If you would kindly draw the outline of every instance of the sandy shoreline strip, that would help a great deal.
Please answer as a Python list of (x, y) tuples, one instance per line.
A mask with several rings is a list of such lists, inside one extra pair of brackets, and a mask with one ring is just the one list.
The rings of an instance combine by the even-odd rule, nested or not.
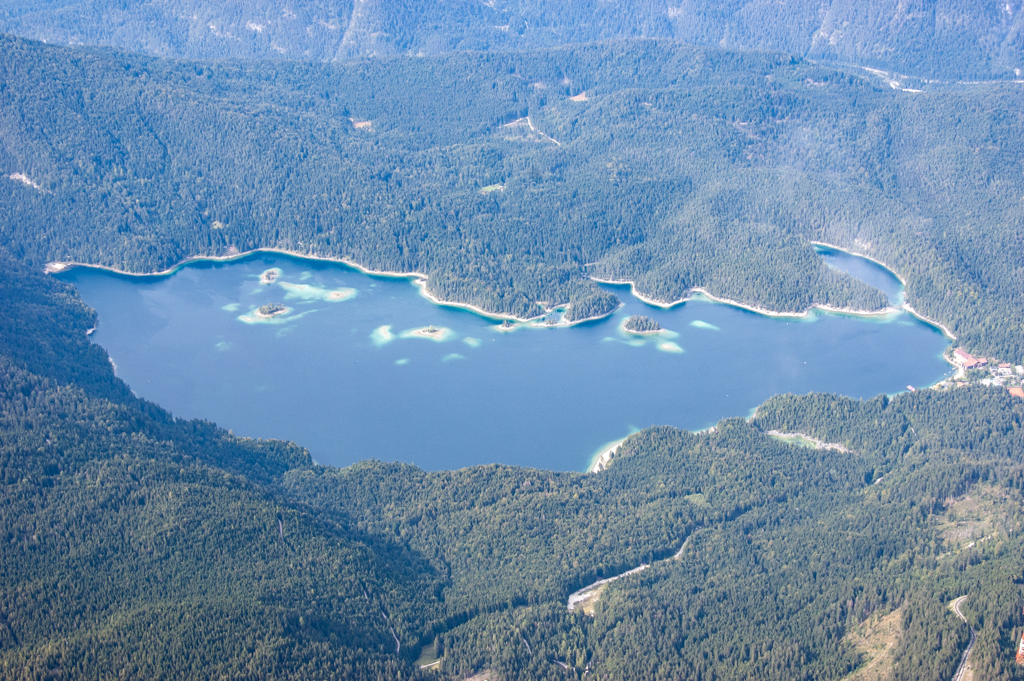
[[(941, 331), (948, 340), (956, 342), (957, 338), (946, 326), (918, 312), (906, 301), (899, 306), (890, 306), (877, 311), (859, 310), (820, 304), (812, 305), (802, 312), (779, 312), (729, 299), (716, 296), (699, 287), (692, 288), (687, 295), (676, 301), (666, 302), (646, 297), (637, 290), (635, 283), (631, 280), (608, 280), (591, 277), (594, 282), (615, 285), (628, 285), (633, 296), (650, 305), (664, 309), (668, 309), (694, 299), (696, 293), (714, 302), (729, 305), (769, 317), (798, 319), (808, 317), (815, 308), (827, 313), (867, 318), (878, 317), (905, 312), (928, 325)], [(822, 242), (812, 243), (844, 252), (856, 257), (863, 257), (881, 266), (898, 278), (905, 287), (903, 278), (880, 261)], [(955, 368), (961, 368), (944, 352), (942, 358)], [(943, 382), (939, 381), (929, 388)]]
[(728, 305), (769, 317), (799, 319), (807, 317), (816, 309), (826, 313), (868, 318), (874, 318), (906, 312), (923, 322), (939, 330), (950, 340), (955, 341), (956, 337), (943, 325), (919, 313), (907, 303), (897, 306), (890, 306), (876, 311), (841, 308), (825, 304), (814, 304), (801, 312), (779, 312), (717, 296), (700, 287), (693, 287), (684, 297), (674, 301), (668, 302), (646, 297), (638, 291), (634, 282), (630, 280), (610, 280), (591, 277), (594, 282), (613, 285), (629, 285), (633, 296), (650, 305), (664, 309), (669, 309), (694, 299), (699, 295), (713, 302)]
[[(551, 312), (556, 308), (550, 308), (543, 313), (530, 318), (522, 318), (512, 315), (488, 311), (473, 304), (442, 300), (430, 293), (426, 287), (428, 275), (418, 271), (404, 272), (374, 270), (346, 258), (331, 257), (302, 253), (285, 249), (267, 247), (221, 256), (208, 255), (190, 257), (162, 271), (145, 273), (129, 272), (109, 266), (92, 264), (75, 261), (59, 261), (48, 263), (43, 267), (46, 274), (57, 274), (75, 267), (97, 269), (128, 277), (164, 277), (171, 276), (190, 264), (201, 262), (230, 262), (243, 259), (258, 253), (274, 253), (298, 258), (344, 265), (370, 276), (378, 277), (410, 279), (420, 290), (421, 295), (436, 305), (464, 309), (487, 319), (506, 320), (523, 323), (538, 319)], [(621, 305), (606, 314), (557, 324), (556, 327), (568, 327), (605, 318), (613, 314)]]
[[(109, 266), (67, 261), (47, 263), (43, 270), (49, 274), (58, 273), (74, 267), (84, 267), (103, 270), (123, 276), (142, 277), (163, 277), (173, 275), (187, 265), (198, 262), (230, 262), (243, 259), (257, 253), (274, 253), (304, 259), (341, 264), (371, 276), (411, 279), (420, 289), (420, 294), (436, 305), (464, 309), (488, 319), (530, 322), (548, 314), (560, 306), (554, 306), (543, 313), (529, 318), (522, 318), (502, 313), (490, 312), (472, 304), (443, 300), (430, 293), (426, 287), (428, 275), (418, 271), (404, 272), (373, 270), (348, 259), (301, 253), (285, 249), (267, 247), (221, 256), (197, 256), (188, 258), (165, 270), (151, 273), (128, 272)], [(841, 308), (820, 304), (812, 305), (802, 312), (780, 312), (717, 296), (700, 287), (694, 287), (681, 299), (669, 302), (649, 298), (639, 293), (633, 280), (608, 280), (590, 276), (591, 280), (597, 283), (616, 285), (629, 285), (633, 296), (645, 303), (665, 309), (687, 302), (699, 294), (712, 301), (771, 317), (790, 318), (807, 318), (815, 308), (828, 313), (865, 317), (878, 317), (905, 311), (920, 320), (938, 329), (949, 339), (955, 341), (956, 337), (943, 325), (919, 313), (908, 303), (875, 311)], [(880, 261), (824, 242), (811, 243), (868, 259), (889, 271), (905, 286), (903, 278)], [(609, 317), (620, 308), (621, 304), (608, 313), (570, 322), (558, 323), (555, 327), (568, 327)]]
[(698, 295), (714, 302), (739, 308), (765, 316), (780, 318), (806, 318), (815, 309), (830, 313), (862, 317), (880, 317), (901, 312), (903, 307), (890, 306), (876, 311), (849, 308), (840, 308), (825, 304), (814, 304), (801, 312), (780, 312), (722, 297), (712, 294), (702, 287), (692, 287), (684, 297), (674, 301), (666, 302), (651, 298), (639, 293), (634, 282), (630, 280), (613, 280), (590, 277), (594, 282), (612, 285), (629, 285), (633, 296), (650, 305), (664, 309), (668, 309), (695, 299)]
[(619, 448), (629, 436), (617, 440), (606, 444), (602, 450), (592, 458), (586, 470), (589, 473), (597, 473), (607, 469), (610, 465), (613, 457)]
[(397, 272), (373, 270), (347, 259), (317, 255), (270, 247), (265, 247), (221, 256), (207, 255), (189, 257), (164, 270), (155, 272), (132, 272), (121, 270), (111, 266), (93, 264), (74, 261), (57, 261), (45, 264), (44, 271), (49, 274), (58, 273), (76, 267), (97, 269), (128, 277), (164, 277), (172, 275), (190, 264), (201, 262), (230, 262), (243, 259), (258, 253), (274, 253), (302, 259), (341, 264), (373, 276), (418, 279), (426, 279), (428, 275), (418, 272)]

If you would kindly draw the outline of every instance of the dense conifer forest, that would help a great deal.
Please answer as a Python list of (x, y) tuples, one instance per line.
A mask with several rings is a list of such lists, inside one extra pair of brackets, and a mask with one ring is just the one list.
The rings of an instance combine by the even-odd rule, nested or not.
[(718, 296), (781, 311), (801, 311), (814, 304), (877, 310), (888, 302), (874, 289), (825, 267), (810, 243), (820, 239), (885, 261), (907, 280), (909, 303), (946, 326), (971, 350), (1017, 361), (1024, 352), (1024, 277), (1020, 277), (1022, 92), (1017, 84), (983, 84), (920, 92), (896, 90), (857, 73), (833, 70), (782, 55), (722, 52), (648, 40), (527, 53), (384, 59), (344, 65), (185, 63), (3, 38), (0, 167), (3, 241), (26, 261), (77, 260), (133, 271), (159, 271), (187, 257), (270, 247), (344, 258), (375, 269), (426, 272), (429, 289), (439, 297), (527, 318), (548, 306), (568, 304), (570, 320), (609, 312), (617, 302), (589, 279), (633, 280), (642, 294), (667, 302), (699, 286)]
[[(270, 676), (278, 678), (460, 678), (487, 668), (504, 678), (845, 678), (869, 660), (850, 633), (883, 616), (899, 623), (891, 649), (879, 664), (900, 679), (948, 679), (970, 634), (945, 605), (966, 594), (963, 610), (980, 636), (972, 658), (977, 679), (1024, 677), (1011, 660), (1021, 633), (1024, 403), (993, 387), (859, 401), (824, 395), (774, 397), (749, 421), (733, 418), (702, 434), (658, 427), (633, 435), (601, 474), (560, 473), (495, 465), (429, 473), (407, 465), (369, 461), (344, 470), (317, 466), (296, 445), (235, 437), (207, 422), (180, 420), (130, 394), (85, 332), (96, 321), (71, 288), (4, 254), (0, 274), (0, 461), (4, 538), (0, 616), (0, 675), (14, 679), (61, 670), (67, 677), (111, 675), (122, 669), (147, 677)], [(607, 586), (589, 614), (565, 608), (571, 591), (642, 564), (652, 567)], [(800, 432), (831, 447), (800, 447), (772, 437), (767, 431)], [(434, 654), (443, 659), (440, 668), (416, 669)]]
[[(0, 679), (95, 678), (465, 679), (486, 671), (491, 679), (949, 680), (976, 631), (970, 662), (975, 681), (1024, 678), (1013, 658), (1024, 629), (1024, 402), (1001, 387), (975, 386), (855, 400), (833, 395), (776, 395), (749, 418), (730, 418), (699, 434), (661, 426), (632, 434), (600, 473), (557, 472), (497, 465), (436, 472), (371, 459), (345, 469), (318, 466), (299, 444), (239, 437), (207, 421), (181, 419), (131, 393), (87, 333), (98, 321), (73, 288), (43, 273), (47, 262), (76, 260), (132, 272), (162, 271), (186, 259), (270, 248), (342, 259), (373, 269), (425, 273), (434, 296), (524, 318), (564, 305), (571, 321), (607, 314), (619, 301), (594, 281), (630, 281), (646, 297), (674, 302), (695, 290), (773, 310), (801, 311), (813, 305), (878, 310), (892, 304), (881, 292), (826, 266), (813, 248), (820, 241), (883, 260), (906, 280), (909, 305), (948, 327), (970, 351), (1020, 363), (1024, 356), (1024, 158), (1017, 5), (956, 3), (915, 9), (902, 3), (591, 3), (420, 3), (236, 0), (223, 3), (14, 1), (0, 9), (0, 28), (62, 45), (0, 35)], [(911, 72), (918, 77), (871, 73), (864, 65)], [(109, 44), (156, 57), (65, 43)], [(789, 51), (739, 53), (721, 46)]]

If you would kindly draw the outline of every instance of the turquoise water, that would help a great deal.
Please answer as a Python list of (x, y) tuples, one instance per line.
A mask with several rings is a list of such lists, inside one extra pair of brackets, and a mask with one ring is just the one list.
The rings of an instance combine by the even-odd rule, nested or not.
[[(182, 416), (209, 419), (243, 436), (289, 439), (308, 447), (317, 462), (341, 466), (369, 458), (410, 462), (427, 469), (446, 469), (493, 462), (565, 470), (584, 470), (599, 446), (650, 425), (669, 424), (692, 430), (707, 428), (723, 417), (745, 415), (774, 393), (829, 391), (862, 398), (932, 384), (951, 373), (941, 355), (948, 342), (933, 328), (904, 313), (875, 319), (817, 313), (801, 319), (772, 318), (697, 298), (668, 310), (649, 306), (630, 295), (628, 287), (613, 287), (626, 304), (610, 318), (567, 328), (537, 328), (521, 324), (511, 331), (500, 330), (496, 321), (463, 310), (431, 304), (409, 280), (368, 276), (345, 266), (269, 253), (259, 253), (228, 263), (195, 262), (168, 276), (130, 277), (90, 268), (73, 268), (62, 275), (100, 315), (93, 340), (109, 352), (121, 376), (137, 394)], [(625, 317), (639, 312), (658, 320), (667, 333), (641, 338), (620, 331)], [(268, 303), (282, 303), (286, 313), (260, 320), (255, 308)], [(270, 269), (279, 275), (268, 285), (259, 278)], [(432, 326), (433, 334), (414, 332)]]
[(887, 297), (892, 305), (902, 305), (905, 301), (903, 286), (899, 279), (890, 271), (866, 258), (856, 256), (843, 251), (823, 245), (816, 245), (815, 249), (830, 267), (846, 273), (883, 292)]

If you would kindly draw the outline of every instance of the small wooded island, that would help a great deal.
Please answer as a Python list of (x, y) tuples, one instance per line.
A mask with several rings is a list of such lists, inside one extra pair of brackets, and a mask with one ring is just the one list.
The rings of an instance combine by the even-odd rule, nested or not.
[(256, 316), (263, 318), (270, 318), (287, 313), (290, 309), (279, 303), (271, 303), (259, 307), (256, 311)]
[(633, 315), (628, 318), (623, 325), (623, 329), (628, 332), (638, 334), (651, 334), (660, 332), (662, 328), (658, 322), (648, 317), (640, 315)]

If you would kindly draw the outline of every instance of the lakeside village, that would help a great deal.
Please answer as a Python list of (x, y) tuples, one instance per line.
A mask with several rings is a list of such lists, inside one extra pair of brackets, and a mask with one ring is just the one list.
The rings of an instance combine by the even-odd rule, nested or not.
[(936, 389), (949, 389), (955, 387), (961, 387), (971, 384), (977, 384), (994, 387), (1005, 387), (1013, 396), (1024, 399), (1024, 366), (1001, 363), (989, 358), (976, 358), (960, 348), (954, 350), (949, 359), (958, 369), (955, 376), (936, 385)]

